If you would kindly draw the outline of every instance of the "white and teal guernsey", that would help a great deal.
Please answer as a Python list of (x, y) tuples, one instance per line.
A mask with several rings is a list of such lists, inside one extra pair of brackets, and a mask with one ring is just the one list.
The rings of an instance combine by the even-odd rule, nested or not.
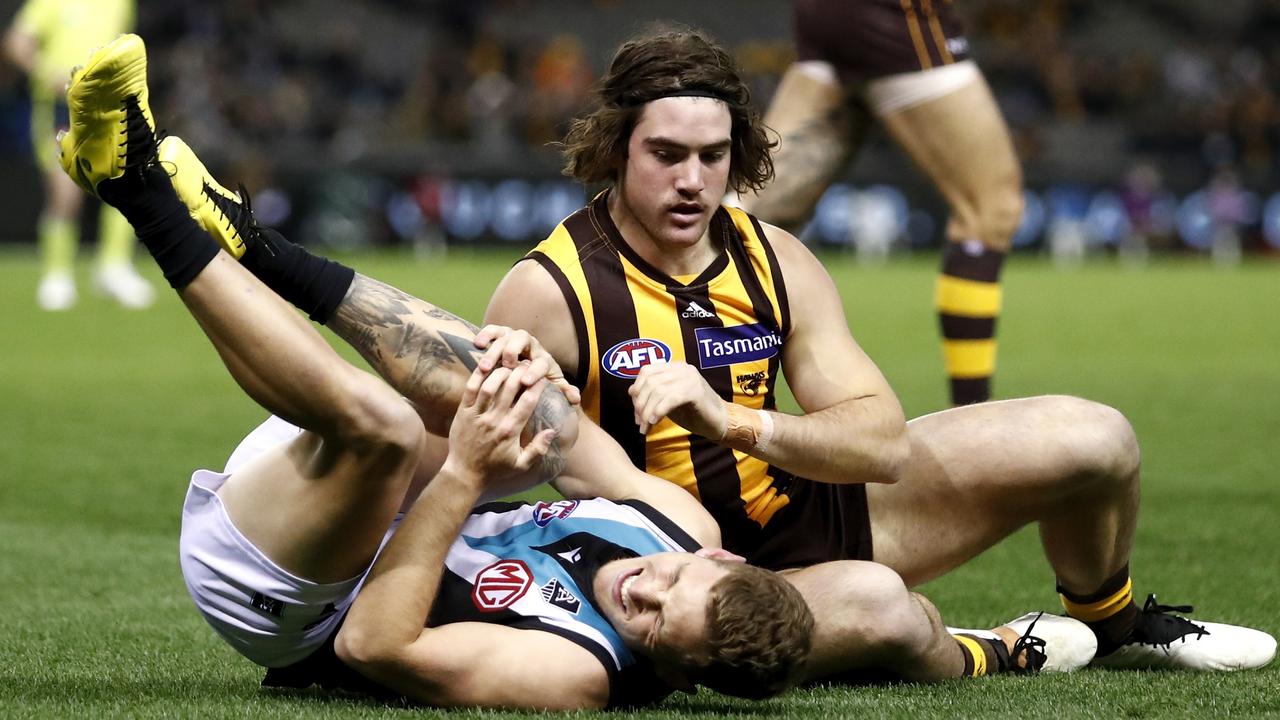
[[(430, 627), (456, 622), (487, 622), (557, 634), (589, 650), (609, 672), (611, 687), (610, 704), (617, 706), (645, 704), (671, 692), (656, 678), (648, 661), (630, 652), (596, 604), (591, 582), (601, 565), (616, 559), (674, 551), (691, 553), (700, 547), (688, 534), (648, 505), (635, 501), (616, 503), (601, 499), (522, 503), (491, 503), (475, 508), (447, 554), (440, 588), (427, 623)], [(294, 666), (269, 671), (264, 684), (297, 687), (315, 683), (368, 689), (335, 664), (331, 640), (314, 655)]]

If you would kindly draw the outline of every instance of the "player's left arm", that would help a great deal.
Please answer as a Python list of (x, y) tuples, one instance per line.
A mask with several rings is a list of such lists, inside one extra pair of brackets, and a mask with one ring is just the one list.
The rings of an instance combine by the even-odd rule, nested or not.
[(838, 483), (895, 482), (908, 452), (905, 420), (900, 403), (877, 367), (855, 342), (847, 327), (842, 302), (831, 278), (818, 260), (793, 236), (776, 227), (764, 225), (778, 258), (792, 310), (791, 332), (784, 342), (782, 364), (786, 379), (804, 413), (799, 415), (754, 410), (720, 399), (694, 366), (682, 362), (644, 366), (631, 390), (637, 422), (642, 432), (665, 416), (693, 432), (752, 455), (795, 474), (818, 481)]
[(374, 681), (413, 700), (440, 707), (482, 707), (537, 710), (574, 710), (603, 708), (609, 699), (609, 677), (602, 663), (585, 648), (559, 635), (535, 630), (523, 630), (489, 623), (463, 622), (422, 629), (414, 640), (385, 650), (343, 627), (336, 648), (343, 661)]
[[(596, 659), (567, 640), (545, 633), (525, 633), (464, 623), (433, 628), (424, 626), (440, 588), (446, 556), (471, 510), (483, 494), (528, 470), (549, 449), (553, 430), (544, 430), (522, 445), (521, 434), (547, 381), (544, 377), (527, 389), (521, 380), (527, 364), (513, 369), (499, 367), (489, 373), (476, 369), (468, 379), (450, 431), (449, 454), (437, 476), (425, 488), (374, 565), (334, 644), (341, 660), (368, 677), (414, 699), (445, 706), (476, 705), (523, 708), (566, 709), (603, 706), (608, 694), (607, 676)], [(562, 661), (570, 670), (557, 686), (546, 683), (546, 675), (532, 672), (545, 664), (527, 662), (527, 657), (549, 657)]]
[(770, 413), (775, 431), (762, 458), (810, 479), (835, 483), (895, 482), (909, 452), (905, 416), (897, 396), (875, 363), (859, 346), (850, 332), (838, 290), (822, 263), (790, 233), (765, 224), (766, 233), (777, 254), (788, 291), (792, 329), (783, 346), (782, 365), (787, 382), (804, 414)]

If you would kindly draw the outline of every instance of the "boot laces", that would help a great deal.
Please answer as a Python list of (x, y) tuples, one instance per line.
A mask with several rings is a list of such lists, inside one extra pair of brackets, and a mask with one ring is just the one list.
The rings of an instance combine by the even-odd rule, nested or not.
[(131, 95), (121, 100), (125, 118), (125, 137), (118, 145), (118, 156), (123, 162), (123, 168), (127, 171), (145, 171), (158, 162), (158, 145), (165, 135), (164, 131), (154, 133), (141, 108), (137, 95)]
[(237, 184), (238, 203), (213, 189), (208, 183), (203, 183), (203, 192), (218, 211), (226, 228), (233, 231), (246, 245), (255, 244), (262, 244), (270, 254), (275, 255), (270, 244), (260, 242), (259, 227), (253, 215), (250, 195), (243, 183)]
[(1162, 605), (1157, 602), (1157, 596), (1153, 593), (1148, 595), (1142, 609), (1142, 614), (1130, 642), (1167, 648), (1174, 642), (1180, 640), (1185, 642), (1190, 635), (1198, 637), (1211, 634), (1204, 627), (1196, 624), (1187, 619), (1170, 613), (1192, 613), (1194, 609), (1189, 605)]
[[(1016, 674), (1035, 674), (1039, 672), (1048, 660), (1045, 650), (1047, 644), (1045, 640), (1032, 634), (1036, 624), (1044, 613), (1038, 613), (1021, 637), (1015, 642), (1010, 652), (1009, 661), (1010, 671)], [(1019, 664), (1019, 659), (1025, 656), (1025, 665)]]

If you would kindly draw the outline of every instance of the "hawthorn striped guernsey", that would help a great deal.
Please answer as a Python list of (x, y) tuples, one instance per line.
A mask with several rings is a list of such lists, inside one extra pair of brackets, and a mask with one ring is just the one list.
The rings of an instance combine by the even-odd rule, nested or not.
[[(658, 361), (684, 361), (696, 367), (720, 398), (753, 409), (773, 410), (783, 350), (792, 323), (778, 259), (755, 218), (727, 206), (715, 213), (709, 230), (725, 250), (696, 278), (672, 278), (646, 262), (627, 245), (608, 214), (607, 191), (562, 223), (524, 259), (540, 263), (556, 281), (568, 305), (577, 335), (579, 366), (563, 370), (582, 391), (584, 411), (619, 442), (635, 466), (678, 485), (698, 498), (720, 525), (725, 546), (768, 568), (865, 554), (844, 551), (864, 535), (835, 528), (833, 536), (793, 552), (759, 554), (784, 529), (813, 523), (814, 513), (850, 517), (855, 525), (866, 510), (862, 486), (849, 486), (854, 505), (847, 514), (842, 500), (834, 507), (826, 502), (829, 492), (768, 463), (693, 434), (665, 417), (642, 436), (637, 430), (629, 388), (644, 365)], [(801, 507), (782, 512), (801, 499)]]

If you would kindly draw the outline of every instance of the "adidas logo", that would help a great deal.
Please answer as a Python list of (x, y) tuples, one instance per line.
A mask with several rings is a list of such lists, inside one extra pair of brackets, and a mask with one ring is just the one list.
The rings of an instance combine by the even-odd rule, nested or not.
[(715, 317), (714, 313), (708, 311), (700, 306), (695, 302), (691, 301), (685, 310), (681, 314), (681, 318), (711, 318)]

